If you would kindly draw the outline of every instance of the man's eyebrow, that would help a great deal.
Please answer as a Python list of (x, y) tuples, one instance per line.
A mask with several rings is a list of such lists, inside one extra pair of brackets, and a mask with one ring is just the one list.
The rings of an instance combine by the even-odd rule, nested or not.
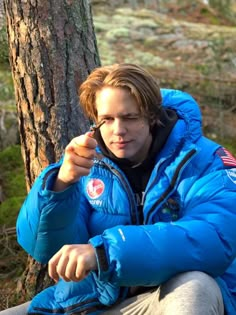
[(98, 118), (101, 119), (106, 117), (110, 117), (112, 115), (106, 114), (105, 114), (98, 115)]
[(125, 117), (132, 116), (134, 117), (137, 116), (137, 117), (141, 115), (138, 113), (128, 113), (121, 116)]
[[(123, 117), (128, 117), (133, 116), (131, 117), (136, 117), (140, 116), (140, 113), (132, 112), (130, 113), (120, 113), (115, 116), (120, 117), (122, 118)], [(115, 117), (111, 114), (100, 114), (102, 115), (98, 115), (98, 116), (100, 120), (107, 117)]]

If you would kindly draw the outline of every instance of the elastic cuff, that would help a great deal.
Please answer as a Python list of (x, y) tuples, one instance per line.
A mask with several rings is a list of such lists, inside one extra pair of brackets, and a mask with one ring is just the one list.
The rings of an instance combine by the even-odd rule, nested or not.
[(57, 176), (58, 174), (59, 169), (60, 168), (56, 167), (47, 172), (43, 179), (42, 190), (41, 188), (40, 194), (41, 196), (49, 198), (51, 200), (63, 200), (71, 196), (72, 192), (76, 189), (77, 189), (77, 185), (78, 183), (76, 182), (67, 187), (65, 190), (57, 192), (52, 190)]
[(99, 261), (99, 265), (102, 272), (106, 272), (108, 270), (109, 266), (105, 250), (104, 246), (103, 244), (95, 248), (97, 259)]
[(44, 189), (52, 191), (53, 186), (57, 177), (59, 170), (59, 168), (58, 168), (50, 170), (45, 176), (44, 179), (43, 187)]
[(97, 275), (100, 281), (109, 281), (111, 273), (112, 268), (113, 268), (109, 262), (109, 258), (107, 255), (106, 249), (101, 235), (97, 235), (89, 240), (89, 243), (95, 248), (95, 252), (97, 261), (98, 269)]

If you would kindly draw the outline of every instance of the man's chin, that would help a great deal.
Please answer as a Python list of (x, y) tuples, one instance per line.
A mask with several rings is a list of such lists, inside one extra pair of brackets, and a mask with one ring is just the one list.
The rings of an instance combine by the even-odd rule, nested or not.
[(112, 152), (117, 158), (124, 159), (129, 159), (129, 155), (119, 152)]

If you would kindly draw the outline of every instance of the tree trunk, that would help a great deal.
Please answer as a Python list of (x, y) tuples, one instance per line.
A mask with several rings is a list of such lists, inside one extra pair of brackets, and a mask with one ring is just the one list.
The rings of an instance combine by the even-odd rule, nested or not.
[[(72, 138), (86, 131), (89, 126), (89, 122), (85, 117), (78, 103), (77, 89), (91, 71), (100, 64), (93, 24), (91, 8), (87, 0), (74, 1), (70, 0), (5, 0), (5, 6), (9, 46), (9, 56), (14, 83), (19, 127), (27, 188), (30, 189), (35, 179), (44, 167), (60, 158), (65, 147)], [(45, 267), (37, 263), (30, 257), (20, 288), (25, 299), (30, 298), (48, 284), (47, 272)]]

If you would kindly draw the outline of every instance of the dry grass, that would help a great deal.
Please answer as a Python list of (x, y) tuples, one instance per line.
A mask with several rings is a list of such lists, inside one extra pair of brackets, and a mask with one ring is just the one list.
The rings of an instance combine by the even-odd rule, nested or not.
[(6, 229), (2, 228), (0, 232), (0, 311), (5, 309), (19, 304), (17, 296), (17, 282), (22, 273), (25, 268), (27, 256), (25, 252), (21, 249), (16, 240), (14, 229)]

